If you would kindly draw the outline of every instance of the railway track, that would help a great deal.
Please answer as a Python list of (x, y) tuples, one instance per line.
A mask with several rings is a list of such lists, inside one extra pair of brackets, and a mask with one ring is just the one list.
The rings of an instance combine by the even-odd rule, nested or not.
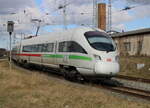
[(113, 78), (113, 79), (118, 81), (119, 82), (124, 84), (124, 86), (129, 87), (136, 88), (134, 89), (139, 89), (143, 90), (150, 91), (150, 79), (147, 79), (134, 77), (121, 75), (119, 75)]
[(117, 87), (103, 86), (102, 87), (102, 88), (113, 91), (114, 92), (115, 92), (128, 95), (131, 96), (137, 97), (138, 98), (142, 98), (142, 99), (150, 101), (150, 91), (143, 90), (139, 89), (132, 88), (123, 86)]
[(150, 85), (150, 79), (147, 79), (134, 77), (121, 75), (117, 75), (115, 78), (127, 80), (136, 81), (144, 83), (149, 83)]
[[(133, 88), (131, 87), (127, 87), (123, 85), (114, 86), (115, 84), (114, 85), (110, 79), (111, 84), (104, 83), (106, 84), (103, 83), (102, 85), (98, 84), (91, 83), (93, 84), (91, 85), (97, 88), (100, 88), (105, 89), (110, 91), (119, 93), (124, 94), (131, 96), (132, 96), (144, 99), (149, 101), (150, 99), (150, 91), (148, 91), (140, 89)], [(62, 75), (61, 77), (60, 74), (54, 74), (53, 75), (54, 71), (51, 72), (53, 72), (51, 75), (50, 71), (49, 69), (47, 70), (46, 70), (43, 72), (50, 73), (50, 74), (47, 74), (55, 77), (56, 77), (60, 79), (63, 79)], [(84, 82), (85, 85), (89, 85), (89, 82)], [(28, 70), (27, 68), (23, 68), (23, 69), (27, 69)], [(20, 65), (19, 68), (21, 68)], [(130, 79), (132, 80), (131, 77)], [(142, 81), (141, 79), (140, 81)]]
[(0, 59), (0, 62), (9, 60), (7, 59)]
[(139, 78), (135, 77), (120, 75), (118, 75), (114, 78), (113, 79), (118, 81), (123, 84), (121, 86), (113, 87), (104, 86), (104, 88), (117, 92), (122, 93), (129, 95), (130, 95), (144, 99), (149, 100), (150, 102), (150, 79)]

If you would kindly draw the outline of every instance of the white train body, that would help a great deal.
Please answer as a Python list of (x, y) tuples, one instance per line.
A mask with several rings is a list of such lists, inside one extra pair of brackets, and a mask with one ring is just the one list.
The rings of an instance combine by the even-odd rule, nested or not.
[(16, 61), (26, 63), (32, 63), (40, 65), (43, 65), (55, 68), (60, 68), (65, 67), (70, 68), (70, 67), (74, 69), (82, 75), (85, 76), (97, 78), (107, 77), (111, 77), (116, 75), (119, 71), (118, 54), (116, 47), (111, 38), (103, 31), (98, 29), (99, 30), (91, 29), (93, 28), (81, 27), (83, 28), (79, 28), (56, 33), (50, 33), (46, 35), (35, 37), (30, 39), (26, 39), (14, 47), (14, 52), (18, 52), (14, 54), (13, 55), (13, 59)]

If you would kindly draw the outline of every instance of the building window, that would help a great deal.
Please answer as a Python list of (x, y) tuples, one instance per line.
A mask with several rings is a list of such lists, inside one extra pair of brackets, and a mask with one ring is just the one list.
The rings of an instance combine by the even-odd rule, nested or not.
[(143, 42), (142, 41), (138, 41), (138, 45), (137, 52), (139, 55), (141, 53), (142, 49)]
[(129, 42), (125, 42), (124, 45), (125, 51), (131, 51), (131, 43)]

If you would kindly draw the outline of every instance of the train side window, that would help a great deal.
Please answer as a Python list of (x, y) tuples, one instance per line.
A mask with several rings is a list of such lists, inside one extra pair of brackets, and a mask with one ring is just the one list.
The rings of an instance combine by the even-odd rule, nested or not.
[(81, 53), (87, 54), (87, 52), (83, 49), (81, 45), (80, 46), (77, 42), (71, 41), (66, 41), (64, 42), (60, 42), (59, 45), (59, 52), (68, 52)]
[(11, 50), (14, 52), (17, 52), (17, 47), (15, 47)]
[(27, 50), (26, 46), (23, 46), (23, 50), (21, 51), (26, 52), (27, 52)]
[(36, 45), (31, 45), (32, 51), (33, 52), (38, 52), (38, 46)]
[(37, 52), (42, 52), (43, 45), (42, 44), (38, 44), (38, 48)]
[(87, 54), (87, 53), (82, 46), (77, 43), (78, 42), (70, 41), (68, 44), (68, 51), (71, 52), (82, 53)]
[(47, 47), (47, 52), (53, 52), (54, 47), (54, 43), (49, 43)]
[(59, 43), (59, 47), (58, 51), (61, 52), (68, 52), (67, 49), (67, 42), (61, 42)]
[(48, 44), (43, 44), (42, 52), (49, 52), (47, 50)]
[(60, 42), (59, 45), (58, 51), (61, 52), (63, 52), (64, 42)]
[(34, 46), (33, 45), (29, 45), (28, 48), (30, 51), (30, 52), (34, 52)]
[(32, 52), (32, 50), (31, 46), (23, 46), (23, 52)]

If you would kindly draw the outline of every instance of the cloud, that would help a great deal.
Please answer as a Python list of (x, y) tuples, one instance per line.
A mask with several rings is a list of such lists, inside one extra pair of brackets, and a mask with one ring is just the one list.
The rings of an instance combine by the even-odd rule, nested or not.
[[(4, 1), (0, 1), (0, 6), (2, 7), (0, 11), (0, 31), (2, 32), (6, 32), (7, 22), (9, 20), (11, 20), (15, 22), (15, 29), (14, 29), (16, 33), (31, 33), (35, 28), (36, 30), (36, 27), (38, 23), (36, 22), (31, 22), (31, 19), (42, 19), (44, 20), (43, 14), (37, 6), (35, 5), (34, 0), (15, 0), (12, 2), (9, 1), (9, 4), (8, 1), (9, 0), (2, 0)], [(13, 9), (10, 12), (9, 8)], [(14, 13), (15, 14), (10, 14), (10, 13)]]
[(18, 12), (18, 10), (20, 10), (21, 8), (21, 10), (27, 7), (28, 6), (32, 7), (36, 5), (35, 4), (34, 0), (12, 0), (14, 1), (6, 0), (0, 0), (0, 5), (1, 9), (0, 10), (0, 14), (6, 14)]
[[(78, 5), (80, 6), (76, 5), (73, 5), (69, 7), (68, 8), (68, 13), (71, 13), (69, 14), (68, 15), (70, 23), (83, 24), (87, 24), (88, 25), (92, 24), (93, 12), (93, 5), (91, 4), (88, 4), (84, 5)], [(83, 13), (85, 14), (80, 14)]]
[(18, 13), (11, 15), (1, 15), (0, 23), (1, 22), (0, 28), (1, 32), (6, 32), (7, 25), (7, 21), (10, 20), (14, 21), (15, 22), (14, 27), (14, 31), (17, 33), (23, 32), (27, 32), (28, 33), (32, 31), (34, 26), (36, 26), (36, 24), (32, 23), (31, 24), (31, 19), (34, 18), (39, 18), (41, 14), (40, 13), (38, 10), (39, 9), (33, 8), (28, 8), (30, 7), (26, 8), (25, 9), (29, 12), (25, 14), (21, 11), (18, 12)]
[(150, 4), (150, 0), (125, 0), (130, 4), (137, 4), (146, 5)]
[[(126, 29), (125, 24), (126, 23), (128, 23), (134, 21), (148, 17), (150, 17), (150, 1), (148, 0), (123, 0), (126, 1), (127, 4), (132, 7), (133, 6), (135, 6), (135, 8), (130, 9), (132, 10), (122, 11), (118, 11), (121, 9), (118, 9), (114, 7), (113, 7), (112, 11), (112, 15), (113, 29), (117, 29), (116, 28), (115, 26), (119, 26), (117, 27), (121, 29), (119, 30), (124, 29), (124, 30)], [(142, 23), (141, 21), (140, 23)]]
[[(67, 23), (69, 24), (73, 24), (82, 25), (80, 24), (88, 25), (92, 25), (93, 21), (92, 23), (93, 17), (93, 1), (89, 0), (79, 0), (73, 1), (75, 0), (70, 0), (70, 3), (72, 3), (67, 6)], [(124, 30), (124, 27), (119, 24), (127, 22), (134, 20), (135, 16), (130, 15), (127, 11), (125, 12), (126, 11), (122, 12), (119, 12), (117, 8), (113, 7), (112, 14), (112, 19), (113, 25), (119, 25), (120, 28), (123, 27)], [(43, 6), (48, 7), (49, 13), (51, 13), (51, 11), (57, 10), (58, 6), (61, 4), (63, 4), (63, 1), (61, 0), (55, 0), (57, 1), (51, 0), (47, 0), (43, 1)], [(63, 15), (62, 10), (55, 12), (58, 14), (53, 15), (50, 17), (52, 21), (56, 22), (57, 24), (61, 24), (62, 26), (63, 22)], [(81, 13), (86, 13), (82, 15), (81, 14)], [(55, 6), (52, 5), (56, 4), (55, 5)]]
[[(0, 12), (4, 14), (0, 20), (0, 22), (5, 22), (8, 20), (14, 20), (16, 25), (15, 28), (16, 32), (30, 32), (37, 28), (35, 27), (38, 26), (38, 22), (31, 23), (31, 19), (42, 19), (41, 26), (54, 24), (55, 25), (63, 25), (63, 12), (62, 10), (58, 10), (58, 8), (60, 5), (61, 4), (63, 5), (64, 0), (43, 0), (41, 5), (37, 7), (34, 2), (34, 0), (14, 0), (13, 2), (9, 2), (9, 0), (3, 0), (1, 1), (0, 2), (0, 6), (3, 5), (2, 10), (1, 8)], [(92, 0), (67, 0), (68, 3), (70, 3), (67, 7), (67, 24), (73, 24), (82, 25), (80, 24), (90, 25), (92, 24), (93, 12), (93, 7)], [(120, 12), (116, 7), (113, 7), (112, 12), (112, 19), (113, 25), (119, 25), (119, 28), (124, 28), (123, 23), (130, 22), (136, 19), (137, 18), (142, 18), (146, 16), (149, 16), (150, 14), (148, 5), (145, 5), (145, 6), (134, 8), (132, 9), (134, 14), (130, 14), (130, 12), (128, 11), (124, 11)], [(145, 2), (149, 0), (144, 0), (144, 3), (143, 3), (139, 0), (124, 0), (131, 4), (143, 4), (148, 3), (150, 2)], [(7, 15), (6, 13), (10, 13), (10, 11), (13, 12), (17, 12), (17, 14), (11, 15)], [(2, 26), (4, 25), (0, 25), (1, 26), (0, 29), (4, 28)], [(82, 15), (81, 13), (86, 13)], [(25, 14), (24, 12), (25, 9)], [(45, 14), (48, 13), (47, 15)], [(40, 10), (39, 8), (40, 6)]]
[(124, 24), (115, 24), (113, 25), (112, 26), (113, 30), (120, 31), (121, 33), (122, 30), (126, 30), (126, 28)]
[(150, 3), (149, 5), (145, 5), (137, 7), (133, 9), (134, 13), (134, 15), (135, 15), (137, 19), (145, 18), (146, 17), (150, 17), (150, 10), (149, 12), (150, 8)]
[(112, 23), (116, 24), (128, 22), (133, 21), (136, 17), (131, 15), (126, 11), (118, 11), (117, 9), (113, 8), (112, 13)]
[[(70, 3), (69, 4), (67, 7), (67, 12), (66, 10), (67, 16), (67, 23), (70, 24), (90, 24), (92, 23), (92, 19), (93, 5), (91, 0), (79, 0), (73, 1), (75, 0), (70, 0), (66, 3)], [(46, 7), (45, 11), (47, 12), (47, 11), (53, 15), (49, 17), (51, 20), (51, 22), (54, 22), (61, 25), (63, 24), (63, 10), (58, 10), (58, 8), (60, 5), (64, 5), (64, 1), (60, 0), (55, 0), (57, 1), (51, 0), (47, 0), (43, 1), (42, 7)], [(83, 13), (87, 13), (83, 15), (80, 14)]]
[(145, 17), (149, 17), (150, 15), (150, 10), (149, 12), (150, 8), (150, 0), (125, 0), (129, 5), (133, 5), (136, 7), (132, 9), (133, 12), (137, 19), (144, 18)]

